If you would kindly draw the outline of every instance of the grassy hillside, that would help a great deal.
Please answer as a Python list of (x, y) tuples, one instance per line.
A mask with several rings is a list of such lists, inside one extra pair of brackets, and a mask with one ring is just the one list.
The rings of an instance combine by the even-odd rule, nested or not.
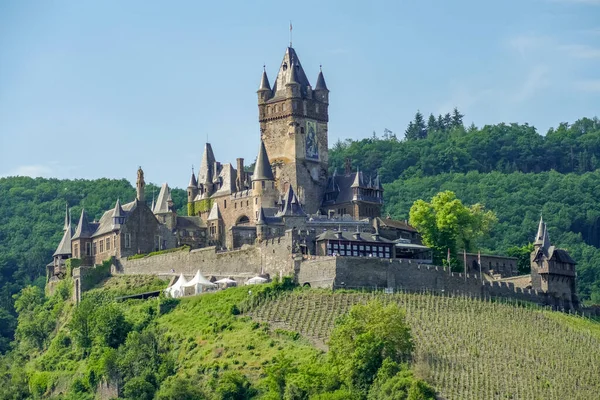
[(415, 343), (416, 373), (435, 387), (445, 399), (588, 399), (597, 398), (600, 388), (600, 324), (582, 318), (536, 308), (527, 308), (504, 303), (486, 302), (463, 297), (443, 297), (426, 294), (396, 294), (392, 295), (345, 292), (330, 292), (310, 290), (293, 292), (263, 303), (251, 312), (252, 317), (302, 334), (318, 344), (326, 343), (336, 319), (354, 305), (378, 298), (385, 302), (396, 302), (405, 310)]
[[(535, 308), (481, 301), (460, 297), (440, 297), (427, 294), (399, 294), (391, 295), (295, 289), (291, 292), (286, 285), (264, 285), (253, 287), (251, 293), (244, 287), (179, 300), (155, 299), (114, 302), (116, 296), (164, 287), (165, 283), (153, 277), (122, 276), (109, 278), (98, 288), (84, 294), (84, 301), (76, 308), (59, 293), (35, 307), (36, 313), (49, 322), (47, 338), (40, 342), (30, 340), (37, 330), (27, 332), (29, 315), (18, 300), (16, 305), (21, 311), (14, 350), (0, 359), (0, 399), (91, 399), (98, 384), (106, 379), (121, 382), (127, 399), (221, 399), (225, 398), (296, 399), (348, 399), (348, 394), (337, 389), (342, 384), (324, 351), (336, 319), (348, 311), (352, 305), (379, 299), (385, 303), (395, 302), (405, 309), (415, 345), (413, 368), (415, 376), (427, 380), (446, 399), (508, 399), (513, 398), (594, 399), (600, 388), (600, 324), (576, 317)], [(81, 326), (83, 321), (95, 335), (87, 348), (81, 344)], [(318, 397), (316, 393), (339, 390), (330, 397)], [(93, 321), (104, 321), (99, 330), (93, 327)]]

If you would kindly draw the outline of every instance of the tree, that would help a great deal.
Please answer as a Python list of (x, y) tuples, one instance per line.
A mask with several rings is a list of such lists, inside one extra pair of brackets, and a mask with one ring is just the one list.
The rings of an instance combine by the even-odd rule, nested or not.
[(534, 247), (533, 243), (530, 243), (521, 247), (517, 246), (513, 246), (507, 249), (506, 255), (517, 258), (518, 273), (522, 275), (525, 274), (529, 274), (531, 269), (530, 259), (530, 255), (533, 251)]
[(463, 127), (463, 119), (464, 115), (459, 112), (458, 108), (455, 107), (453, 111), (451, 124), (452, 128), (461, 127)]
[(475, 248), (477, 240), (488, 234), (498, 219), (492, 211), (488, 211), (480, 204), (476, 204), (470, 207), (464, 206), (452, 191), (444, 191), (435, 195), (430, 203), (420, 199), (414, 202), (410, 210), (409, 223), (418, 230), (425, 244), (433, 249), (435, 262), (439, 263), (444, 261), (448, 248), (454, 256), (459, 248), (470, 251)]
[(339, 371), (340, 377), (349, 387), (366, 394), (384, 360), (389, 359), (395, 362), (404, 362), (409, 360), (413, 347), (410, 330), (405, 320), (405, 313), (396, 303), (391, 303), (385, 306), (379, 301), (373, 301), (365, 305), (355, 305), (350, 311), (336, 326), (329, 342), (330, 350), (329, 354), (333, 364)]
[(423, 115), (418, 110), (415, 115), (415, 119), (409, 123), (407, 130), (405, 132), (405, 136), (407, 140), (415, 140), (424, 139), (427, 135), (427, 131)]
[(433, 114), (430, 114), (428, 119), (427, 126), (427, 130), (428, 134), (433, 131), (438, 129), (438, 125), (436, 119)]

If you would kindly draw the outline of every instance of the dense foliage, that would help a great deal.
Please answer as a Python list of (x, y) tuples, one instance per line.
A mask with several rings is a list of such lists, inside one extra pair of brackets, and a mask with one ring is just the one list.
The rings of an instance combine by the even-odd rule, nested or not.
[[(251, 294), (244, 288), (235, 288), (220, 292), (180, 300), (172, 299), (131, 300), (119, 303), (115, 301), (115, 294), (122, 294), (125, 287), (138, 291), (151, 285), (164, 287), (167, 283), (154, 277), (112, 277), (100, 288), (84, 293), (82, 301), (76, 308), (67, 300), (70, 296), (68, 284), (48, 299), (36, 286), (23, 289), (16, 302), (19, 318), (15, 347), (5, 356), (0, 358), (0, 399), (51, 398), (58, 400), (93, 399), (99, 385), (119, 386), (122, 397), (131, 400), (145, 399), (172, 400), (191, 399), (248, 399), (252, 398), (301, 400), (316, 397), (326, 399), (434, 399), (434, 391), (424, 382), (415, 378), (407, 363), (410, 359), (412, 348), (410, 332), (404, 321), (404, 312), (394, 305), (384, 306), (379, 302), (357, 307), (340, 324), (332, 344), (332, 357), (316, 350), (296, 332), (270, 328), (269, 324), (260, 324), (241, 314), (293, 287), (290, 279), (254, 288)], [(349, 349), (354, 353), (349, 364), (339, 353)], [(35, 321), (43, 323), (38, 330), (30, 329)]]
[[(340, 337), (336, 327), (336, 320), (347, 313), (354, 305), (379, 300), (385, 305), (394, 304), (403, 309), (414, 347), (412, 369), (414, 375), (432, 385), (443, 399), (597, 399), (600, 385), (600, 324), (583, 318), (530, 306), (480, 300), (461, 296), (450, 297), (431, 294), (400, 293), (392, 294), (341, 291), (333, 292), (309, 290), (289, 293), (272, 300), (265, 301), (251, 313), (254, 319), (276, 323), (283, 328), (299, 332), (317, 343)], [(369, 399), (388, 399), (385, 394), (406, 389), (402, 372), (389, 379), (395, 369), (393, 365), (382, 363), (369, 394)], [(365, 331), (360, 351), (377, 355), (379, 350), (377, 332)], [(350, 364), (357, 362), (355, 347), (348, 350), (346, 362)], [(357, 363), (363, 376), (372, 377), (370, 365)], [(379, 385), (379, 376), (385, 376), (384, 383)], [(350, 337), (354, 330), (343, 329)]]
[(600, 269), (595, 260), (600, 259), (600, 203), (597, 199), (600, 187), (600, 120), (584, 118), (572, 124), (563, 123), (543, 136), (529, 125), (509, 124), (464, 127), (461, 113), (456, 109), (453, 114), (426, 119), (419, 112), (407, 129), (405, 138), (399, 140), (397, 136), (387, 130), (383, 137), (376, 136), (358, 141), (349, 140), (335, 144), (329, 154), (331, 169), (342, 169), (348, 157), (367, 174), (379, 174), (384, 182), (386, 206), (384, 213), (399, 219), (408, 219), (411, 206), (419, 199), (428, 200), (440, 191), (451, 190), (466, 204), (480, 203), (497, 215), (498, 221), (489, 238), (480, 243), (481, 250), (501, 254), (515, 255), (521, 259), (520, 272), (528, 272), (523, 249), (533, 241), (541, 212), (548, 225), (552, 243), (568, 250), (577, 262), (579, 294), (584, 301), (600, 304)]
[(489, 233), (493, 226), (498, 220), (492, 211), (486, 211), (484, 207), (478, 203), (468, 207), (463, 204), (452, 191), (444, 191), (435, 195), (430, 202), (420, 199), (413, 204), (410, 209), (409, 223), (420, 232), (423, 242), (433, 250), (435, 263), (439, 265), (443, 261), (447, 251), (451, 257), (456, 258), (458, 249), (469, 251), (474, 251), (477, 247), (479, 240)]
[[(398, 178), (430, 176), (444, 173), (473, 171), (484, 172), (498, 171), (503, 173), (520, 172), (528, 173), (554, 170), (563, 173), (581, 173), (593, 171), (600, 167), (600, 120), (584, 118), (572, 124), (562, 123), (558, 128), (549, 130), (545, 136), (539, 134), (534, 127), (528, 125), (508, 124), (487, 125), (482, 128), (472, 126), (465, 128), (462, 123), (462, 115), (455, 120), (450, 116), (445, 123), (445, 118), (431, 119), (429, 124), (425, 124), (422, 114), (418, 113), (407, 130), (405, 140), (400, 140), (388, 131), (380, 138), (375, 135), (359, 141), (348, 140), (335, 143), (329, 154), (330, 170), (343, 170), (347, 158), (351, 159), (353, 164), (368, 174), (380, 174), (384, 182), (390, 182)], [(421, 135), (410, 134), (418, 124)]]
[[(16, 328), (16, 315), (13, 305), (13, 297), (23, 286), (31, 284), (43, 288), (45, 280), (45, 265), (52, 261), (52, 255), (61, 239), (65, 213), (65, 204), (69, 204), (74, 227), (84, 207), (91, 219), (99, 219), (105, 211), (113, 207), (117, 199), (127, 203), (135, 198), (135, 190), (126, 179), (118, 180), (101, 179), (95, 180), (66, 180), (20, 177), (10, 178), (0, 178), (0, 353), (6, 350)], [(184, 209), (186, 198), (185, 190), (174, 189), (171, 194), (178, 209)], [(157, 195), (160, 189), (150, 183), (145, 187), (148, 199), (154, 191)]]

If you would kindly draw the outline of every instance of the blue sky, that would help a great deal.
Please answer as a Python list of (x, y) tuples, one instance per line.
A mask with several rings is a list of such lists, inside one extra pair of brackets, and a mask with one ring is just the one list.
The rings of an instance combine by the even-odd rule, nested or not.
[(144, 168), (147, 181), (187, 187), (191, 165), (198, 165), (207, 136), (220, 162), (233, 162), (243, 156), (250, 164), (257, 155), (259, 135), (256, 98), (263, 63), (272, 82), (289, 41), (289, 20), (293, 22), (293, 45), (313, 86), (321, 63), (331, 93), (329, 139), (361, 138), (389, 129), (400, 135), (416, 111), (446, 113), (456, 106), (477, 126), (502, 122), (530, 123), (543, 132), (563, 121), (572, 122), (581, 117), (600, 114), (600, 0), (410, 1), (273, 2), (125, 1), (50, 1), (6, 0), (0, 2), (0, 176), (23, 175), (68, 178), (126, 178), (134, 182), (138, 164)]

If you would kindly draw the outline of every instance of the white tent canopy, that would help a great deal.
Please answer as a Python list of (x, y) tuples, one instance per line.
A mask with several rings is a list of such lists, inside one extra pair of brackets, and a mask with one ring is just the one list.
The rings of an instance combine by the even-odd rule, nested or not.
[(238, 283), (234, 280), (229, 278), (225, 278), (218, 280), (213, 283), (217, 284), (229, 284)]
[(184, 274), (180, 274), (179, 278), (177, 280), (173, 285), (166, 289), (166, 291), (171, 297), (175, 298), (182, 297), (183, 295), (183, 286), (188, 283), (187, 282), (187, 281), (183, 275)]
[(201, 274), (200, 270), (199, 269), (193, 279), (183, 285), (182, 284), (183, 288), (190, 287), (194, 287), (195, 289), (195, 294), (202, 292), (202, 288), (205, 287), (215, 287), (216, 285), (207, 279)]
[(267, 279), (259, 276), (257, 276), (250, 279), (245, 283), (248, 285), (257, 284), (261, 284), (267, 282)]

